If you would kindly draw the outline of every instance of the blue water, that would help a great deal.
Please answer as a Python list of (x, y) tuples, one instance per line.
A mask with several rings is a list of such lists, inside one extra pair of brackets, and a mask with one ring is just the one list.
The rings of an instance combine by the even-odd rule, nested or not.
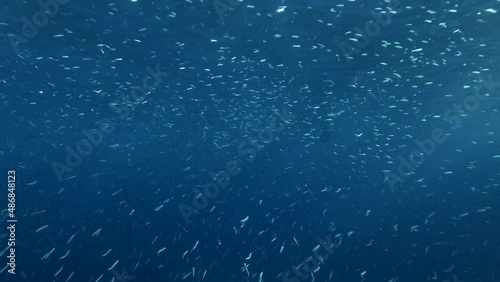
[[(35, 1), (5, 2), (0, 9), (0, 32), (2, 39), (0, 70), (0, 144), (1, 176), (15, 170), (15, 232), (9, 231), (8, 188), (1, 189), (0, 281), (391, 281), (471, 281), (500, 281), (499, 235), (500, 135), (500, 41), (498, 37), (500, 3), (495, 1), (391, 2), (347, 1), (255, 1), (140, 1), (104, 2), (74, 1), (52, 2), (45, 14)], [(8, 265), (8, 241), (15, 237), (15, 265)], [(347, 54), (342, 46), (356, 49)]]

